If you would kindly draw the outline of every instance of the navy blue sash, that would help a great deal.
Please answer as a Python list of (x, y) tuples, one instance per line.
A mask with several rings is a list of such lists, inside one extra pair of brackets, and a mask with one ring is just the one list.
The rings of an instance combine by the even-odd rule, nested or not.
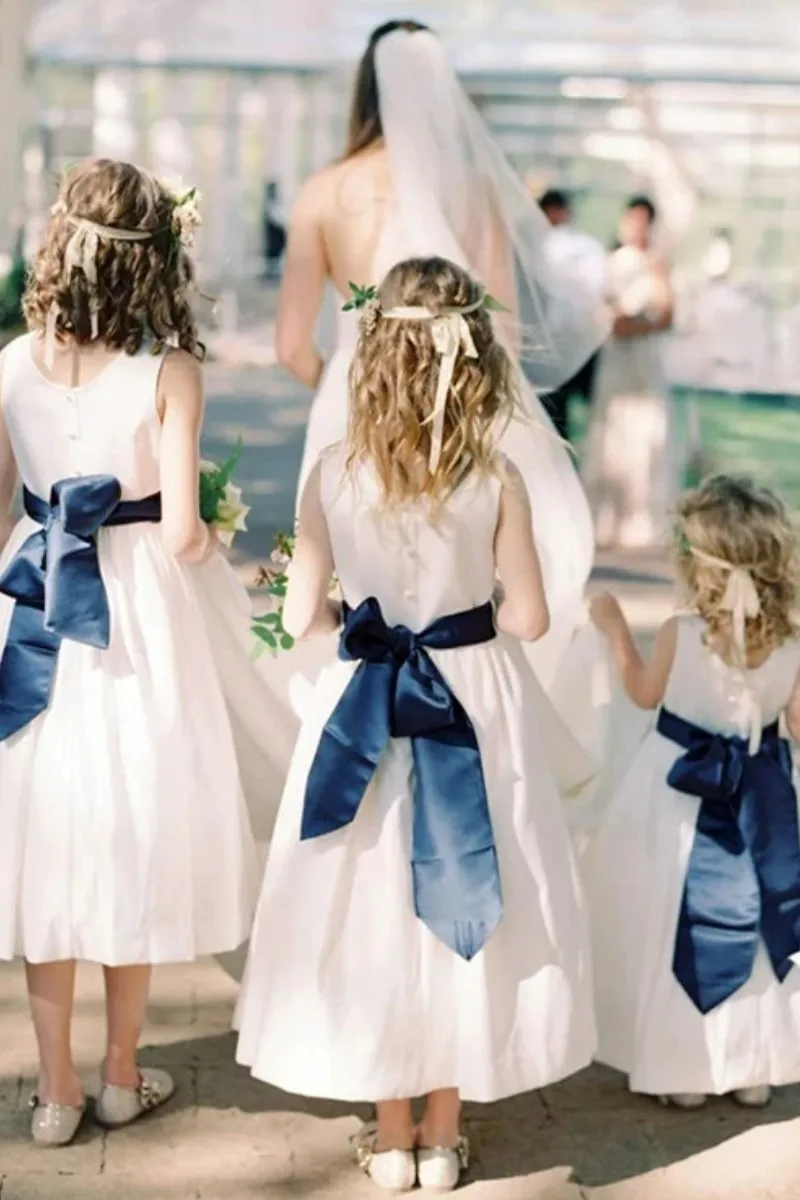
[(110, 616), (107, 596), (99, 568), (95, 535), (102, 526), (161, 521), (160, 494), (134, 501), (120, 501), (121, 489), (118, 480), (110, 474), (64, 479), (53, 485), (49, 504), (24, 488), (24, 509), (41, 527), (26, 540), (0, 577), (0, 591), (16, 600), (0, 665), (0, 742), (17, 732), (48, 708), (60, 644), (63, 638), (106, 649), (110, 639)]
[(746, 740), (707, 732), (662, 708), (657, 723), (658, 733), (686, 750), (672, 766), (666, 782), (675, 790), (702, 799), (680, 911), (673, 960), (674, 975), (698, 1009), (706, 1014), (734, 994), (751, 977), (759, 941), (763, 939), (777, 979), (782, 982), (792, 968), (791, 956), (800, 950), (800, 832), (790, 750), (775, 724), (764, 730), (760, 751), (751, 757)]
[(415, 910), (418, 917), (457, 954), (468, 960), (482, 948), (503, 915), (498, 863), (479, 749), (470, 719), (426, 651), (487, 643), (496, 636), (491, 603), (439, 619), (417, 635), (403, 626), (387, 627), (377, 599), (369, 598), (353, 611), (346, 607), (338, 657), (360, 663), (323, 730), (308, 778), (300, 839), (312, 839), (341, 829), (351, 823), (391, 738), (411, 738), (414, 769), (414, 800), (412, 869)]

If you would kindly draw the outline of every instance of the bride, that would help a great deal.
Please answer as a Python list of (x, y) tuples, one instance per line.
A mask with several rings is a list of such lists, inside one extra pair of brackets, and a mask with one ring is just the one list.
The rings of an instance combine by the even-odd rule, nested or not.
[[(472, 272), (510, 312), (499, 319), (505, 342), (522, 369), (524, 402), (532, 420), (515, 422), (505, 433), (502, 449), (520, 468), (529, 490), (552, 621), (551, 633), (530, 651), (539, 680), (547, 688), (581, 611), (583, 592), (592, 565), (593, 537), (590, 510), (566, 448), (557, 437), (535, 393), (550, 392), (575, 373), (604, 340), (605, 324), (595, 300), (577, 280), (550, 280), (544, 247), (550, 227), (483, 124), (448, 63), (438, 38), (414, 21), (392, 21), (375, 30), (359, 66), (353, 95), (347, 151), (341, 160), (311, 177), (300, 191), (291, 216), (284, 278), (277, 319), (277, 352), (280, 363), (316, 393), (309, 420), (298, 496), (321, 451), (347, 434), (348, 370), (357, 335), (357, 313), (341, 311), (351, 284), (376, 285), (394, 264), (409, 257), (435, 255), (447, 257)], [(320, 322), (336, 308), (335, 346), (327, 362), (316, 337)]]
[[(593, 563), (593, 537), (590, 510), (566, 448), (556, 435), (533, 389), (550, 392), (575, 373), (601, 344), (606, 330), (593, 300), (577, 282), (558, 286), (548, 280), (543, 247), (550, 227), (490, 137), (447, 62), (440, 42), (426, 29), (412, 20), (381, 25), (372, 35), (356, 76), (347, 152), (340, 161), (308, 179), (292, 208), (276, 335), (280, 363), (316, 394), (309, 419), (298, 497), (321, 451), (347, 435), (348, 371), (357, 336), (357, 313), (342, 311), (353, 284), (376, 285), (393, 265), (409, 257), (440, 255), (468, 268), (511, 313), (503, 318), (505, 339), (523, 374), (523, 397), (530, 419), (516, 421), (505, 433), (502, 448), (520, 469), (528, 487), (552, 622), (550, 634), (527, 649), (540, 682), (548, 690), (583, 609), (583, 591)], [(336, 656), (334, 639), (301, 643), (266, 664), (262, 675), (281, 704), (286, 719), (281, 729), (288, 754), (318, 672)], [(553, 767), (563, 790), (569, 793), (593, 774), (593, 766), (542, 691), (540, 708), (533, 716), (551, 750)], [(326, 362), (315, 335), (333, 317), (336, 341)], [(270, 806), (257, 817), (260, 843), (265, 850), (274, 809)], [(574, 686), (575, 670), (569, 672), (567, 707), (574, 709), (584, 681)], [(243, 953), (220, 959), (232, 976), (241, 977)]]

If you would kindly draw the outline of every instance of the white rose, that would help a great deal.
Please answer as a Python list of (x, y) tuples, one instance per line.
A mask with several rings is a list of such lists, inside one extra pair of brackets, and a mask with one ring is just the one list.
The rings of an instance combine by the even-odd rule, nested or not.
[(247, 527), (246, 518), (251, 509), (242, 502), (242, 489), (229, 482), (226, 486), (223, 498), (219, 505), (214, 525), (218, 538), (229, 549), (237, 532), (246, 531)]

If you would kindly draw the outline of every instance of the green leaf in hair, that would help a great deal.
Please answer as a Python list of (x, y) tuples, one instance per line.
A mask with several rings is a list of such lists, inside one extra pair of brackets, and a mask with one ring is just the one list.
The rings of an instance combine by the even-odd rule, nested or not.
[(510, 309), (497, 299), (487, 292), (484, 296), (483, 303), (483, 308), (489, 311), (504, 312), (510, 312)]
[(350, 299), (343, 307), (342, 311), (348, 311), (359, 310), (363, 308), (370, 302), (377, 298), (377, 288), (373, 286), (362, 287), (350, 281), (348, 285), (352, 294)]

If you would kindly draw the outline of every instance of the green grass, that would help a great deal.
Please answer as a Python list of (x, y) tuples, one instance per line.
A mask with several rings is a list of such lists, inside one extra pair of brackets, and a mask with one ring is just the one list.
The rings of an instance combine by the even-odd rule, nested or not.
[[(673, 399), (678, 411), (679, 427), (685, 432), (689, 400), (698, 403), (703, 449), (713, 470), (751, 475), (759, 482), (777, 491), (791, 508), (800, 510), (800, 409), (793, 404), (718, 393), (676, 395)], [(580, 448), (588, 419), (589, 408), (576, 402), (570, 410), (576, 444)]]

